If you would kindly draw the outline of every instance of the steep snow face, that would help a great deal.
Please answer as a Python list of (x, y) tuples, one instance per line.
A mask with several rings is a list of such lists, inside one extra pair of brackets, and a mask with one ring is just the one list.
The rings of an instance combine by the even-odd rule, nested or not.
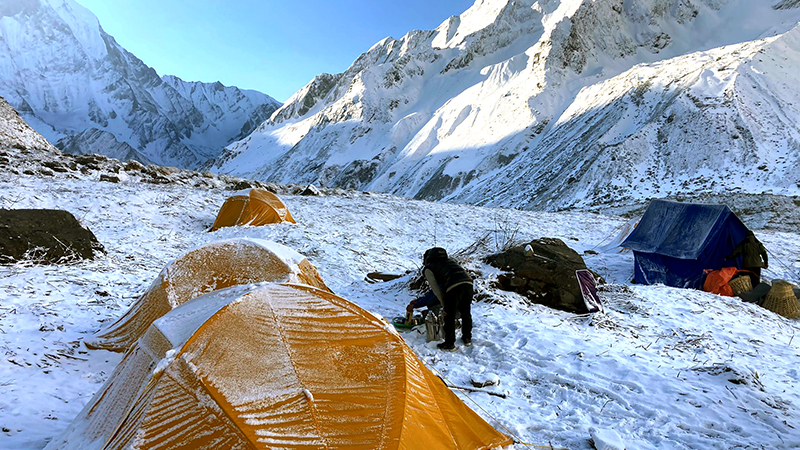
[(21, 149), (30, 149), (58, 153), (58, 150), (42, 136), (31, 128), (8, 103), (0, 96), (0, 147), (11, 147)]
[(358, 58), (344, 74), (317, 76), (248, 137), (228, 147), (212, 166), (217, 170), (278, 182), (301, 182), (387, 192), (409, 197), (539, 209), (586, 207), (688, 192), (765, 191), (795, 195), (800, 191), (800, 175), (792, 168), (798, 164), (796, 92), (790, 91), (800, 73), (799, 3), (794, 1), (698, 0), (479, 0), (462, 15), (451, 17), (433, 31), (412, 31), (398, 41), (387, 37)]
[(66, 153), (74, 155), (91, 154), (102, 154), (121, 161), (134, 160), (147, 164), (152, 162), (125, 142), (119, 142), (112, 133), (93, 128), (82, 131), (75, 135), (66, 137), (57, 142), (58, 147)]
[[(147, 162), (193, 168), (218, 155), (224, 146), (252, 131), (256, 124), (266, 119), (281, 104), (265, 94), (224, 86), (219, 83), (189, 83), (172, 76), (159, 77), (157, 73), (123, 48), (103, 30), (94, 14), (72, 0), (8, 0), (0, 4), (0, 91), (31, 125), (53, 142), (65, 142), (66, 150), (77, 153), (101, 152), (118, 158), (126, 155)], [(107, 152), (97, 143), (116, 142)]]

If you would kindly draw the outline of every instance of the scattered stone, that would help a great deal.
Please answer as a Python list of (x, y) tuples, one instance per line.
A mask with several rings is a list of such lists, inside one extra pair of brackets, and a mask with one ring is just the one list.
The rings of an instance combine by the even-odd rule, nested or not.
[(299, 194), (302, 196), (319, 196), (322, 194), (321, 193), (317, 187), (312, 184), (310, 184)]
[(128, 160), (130, 161), (126, 161), (124, 167), (123, 167), (125, 171), (133, 171), (140, 172), (144, 170), (145, 166), (139, 162), (134, 160)]
[(470, 381), (472, 385), (477, 388), (481, 388), (491, 386), (495, 386), (500, 384), (500, 378), (497, 374), (491, 373), (486, 373), (482, 374), (473, 374)]
[(497, 288), (519, 293), (534, 303), (565, 311), (582, 314), (588, 312), (585, 305), (576, 275), (576, 270), (586, 269), (585, 263), (579, 254), (570, 248), (562, 240), (551, 238), (542, 238), (521, 246), (514, 247), (506, 251), (487, 257), (486, 262), (495, 267), (508, 272), (499, 276), (497, 280)]
[(0, 209), (0, 262), (5, 263), (20, 261), (31, 261), (37, 263), (49, 263), (54, 264), (94, 258), (96, 252), (103, 252), (103, 247), (91, 231), (82, 227), (73, 215), (67, 211), (60, 210), (30, 209), (8, 210)]
[(175, 167), (161, 166), (152, 164), (145, 167), (142, 172), (150, 175), (154, 178), (159, 177), (166, 177), (180, 172), (180, 169)]
[(102, 181), (114, 183), (118, 183), (120, 182), (120, 178), (116, 176), (112, 175), (101, 174), (99, 178), (100, 181), (103, 182)]
[(143, 178), (142, 181), (147, 183), (156, 184), (170, 184), (171, 180), (168, 178), (161, 176), (156, 175), (149, 178)]
[(55, 172), (64, 173), (68, 172), (69, 168), (62, 163), (58, 161), (43, 161), (41, 165), (50, 169)]
[(254, 187), (252, 183), (247, 180), (240, 180), (233, 185), (233, 190), (239, 191), (240, 190), (250, 189)]
[(74, 159), (77, 164), (84, 165), (90, 165), (94, 166), (95, 170), (96, 170), (98, 164), (102, 162), (107, 161), (109, 158), (105, 156), (97, 154), (87, 154), (85, 155), (77, 155)]

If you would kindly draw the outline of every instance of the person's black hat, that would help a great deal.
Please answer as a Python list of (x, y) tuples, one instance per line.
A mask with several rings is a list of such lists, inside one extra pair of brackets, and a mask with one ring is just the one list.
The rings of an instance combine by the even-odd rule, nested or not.
[(423, 260), (423, 264), (428, 264), (431, 262), (441, 260), (446, 260), (448, 257), (447, 253), (445, 249), (440, 247), (434, 247), (429, 249), (424, 253)]

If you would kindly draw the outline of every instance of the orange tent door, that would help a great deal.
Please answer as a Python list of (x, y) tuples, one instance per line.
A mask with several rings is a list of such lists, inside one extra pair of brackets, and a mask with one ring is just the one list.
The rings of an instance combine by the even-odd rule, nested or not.
[(236, 195), (227, 199), (220, 210), (212, 227), (211, 231), (215, 231), (220, 228), (234, 226), (240, 223), (240, 220), (248, 208), (250, 200), (249, 196), (240, 196)]

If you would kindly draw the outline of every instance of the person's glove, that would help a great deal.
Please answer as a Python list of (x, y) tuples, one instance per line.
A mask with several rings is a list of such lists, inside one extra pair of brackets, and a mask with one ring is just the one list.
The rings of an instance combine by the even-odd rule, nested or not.
[(764, 267), (765, 270), (768, 269), (768, 264), (765, 264)]
[(413, 299), (407, 306), (406, 309), (407, 312), (410, 313), (412, 312), (414, 308), (415, 302)]

